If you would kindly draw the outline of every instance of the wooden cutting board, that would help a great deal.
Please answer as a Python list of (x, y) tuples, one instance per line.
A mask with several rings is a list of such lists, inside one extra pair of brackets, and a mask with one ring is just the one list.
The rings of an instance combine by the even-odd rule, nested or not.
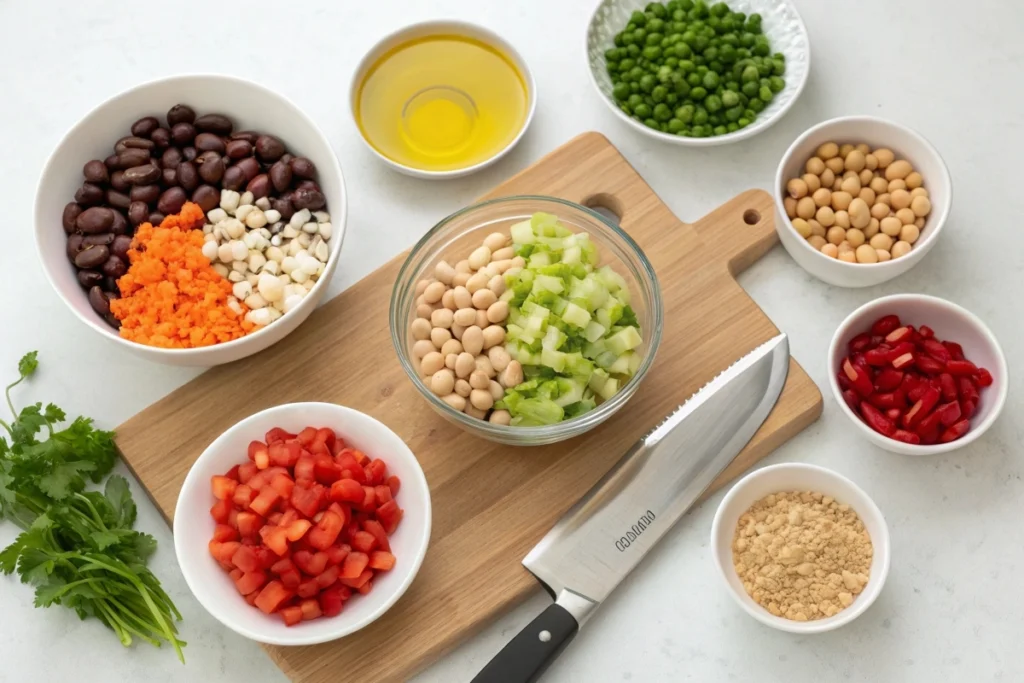
[[(405, 680), (540, 587), (519, 562), (564, 511), (597, 481), (632, 443), (709, 379), (778, 330), (733, 278), (775, 245), (773, 200), (765, 191), (746, 191), (693, 224), (681, 223), (604, 136), (591, 132), (575, 138), (486, 195), (545, 194), (611, 210), (646, 253), (658, 275), (664, 299), (665, 330), (655, 364), (634, 397), (617, 415), (588, 434), (559, 444), (528, 449), (501, 446), (470, 436), (436, 415), (405, 376), (389, 340), (388, 300), (404, 253), (324, 305), (290, 336), (258, 355), (207, 372), (118, 427), (116, 440), (127, 462), (169, 520), (181, 485), (192, 462), (221, 432), (248, 415), (276, 404), (299, 401), (331, 401), (365, 411), (388, 425), (406, 441), (422, 465), (432, 493), (433, 525), (431, 544), (418, 576), (404, 597), (376, 623), (344, 639), (312, 647), (266, 647), (272, 658), (291, 679), (301, 683), (336, 683), (340, 680), (379, 682)], [(822, 404), (820, 392), (800, 366), (792, 360), (787, 384), (777, 405), (758, 433), (711, 488), (721, 487), (819, 417)], [(264, 376), (273, 367), (277, 383), (253, 392), (253, 378)]]

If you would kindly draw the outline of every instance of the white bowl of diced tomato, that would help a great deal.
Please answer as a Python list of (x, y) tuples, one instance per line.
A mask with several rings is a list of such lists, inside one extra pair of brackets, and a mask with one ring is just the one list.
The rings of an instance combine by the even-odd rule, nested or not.
[(227, 430), (202, 453), (188, 473), (177, 502), (174, 520), (175, 551), (185, 579), (196, 598), (216, 619), (239, 634), (262, 643), (291, 646), (321, 643), (348, 635), (375, 621), (400, 598), (414, 579), (426, 554), (432, 524), (429, 488), (419, 463), (400, 437), (381, 422), (352, 408), (326, 403), (292, 403), (270, 408), (249, 417)]

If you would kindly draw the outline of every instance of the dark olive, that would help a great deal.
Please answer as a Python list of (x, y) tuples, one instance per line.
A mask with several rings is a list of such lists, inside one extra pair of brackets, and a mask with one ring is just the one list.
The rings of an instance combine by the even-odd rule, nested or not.
[(288, 221), (295, 212), (294, 206), (292, 205), (290, 195), (284, 197), (271, 199), (271, 206), (281, 214), (282, 220)]
[(124, 180), (133, 185), (149, 185), (158, 180), (161, 176), (161, 170), (151, 163), (126, 169), (124, 173)]
[(226, 167), (224, 159), (220, 157), (211, 157), (206, 159), (199, 168), (199, 175), (205, 183), (214, 184), (218, 184), (224, 175)]
[(163, 149), (171, 145), (171, 136), (170, 132), (167, 128), (159, 127), (153, 131), (149, 137), (154, 143), (158, 149)]
[(101, 187), (95, 184), (86, 182), (76, 192), (74, 198), (77, 203), (89, 206), (99, 204), (103, 201), (105, 193)]
[(292, 178), (292, 172), (288, 164), (279, 160), (272, 165), (269, 172), (270, 179), (275, 189), (279, 192), (283, 192), (287, 190), (290, 185)]
[(308, 158), (302, 157), (294, 157), (289, 164), (294, 175), (299, 178), (313, 179), (316, 174), (316, 169), (314, 165)]
[(146, 221), (149, 213), (149, 207), (146, 202), (140, 201), (133, 201), (128, 210), (128, 217), (130, 222), (133, 227), (136, 227)]
[(83, 247), (84, 237), (83, 235), (76, 233), (69, 236), (66, 243), (66, 254), (71, 262), (74, 263), (74, 259)]
[(94, 246), (110, 246), (113, 242), (116, 236), (112, 233), (101, 233), (103, 234), (90, 235), (86, 236), (83, 241), (83, 247)]
[(238, 191), (245, 185), (247, 181), (245, 173), (243, 169), (238, 165), (227, 168), (222, 177), (222, 184), (225, 189)]
[(172, 168), (170, 169), (163, 169), (161, 181), (165, 187), (170, 187), (178, 184), (177, 177), (177, 170)]
[(317, 191), (321, 191), (321, 189), (317, 183), (313, 180), (306, 179), (298, 182), (296, 185), (295, 189), (309, 189)]
[(153, 184), (148, 185), (137, 185), (132, 187), (130, 191), (130, 200), (133, 202), (140, 201), (148, 204), (156, 201), (161, 193), (159, 185)]
[(291, 160), (295, 158), (292, 154), (288, 153), (284, 153), (286, 154), (283, 154), (279, 161), (286, 164), (290, 164)]
[(200, 186), (192, 193), (191, 201), (198, 205), (205, 214), (218, 206), (220, 199), (220, 193), (218, 189), (211, 185), (205, 184)]
[(251, 192), (255, 200), (269, 195), (271, 188), (269, 177), (265, 174), (259, 174), (252, 179), (246, 186), (246, 191)]
[(75, 233), (76, 227), (75, 223), (77, 218), (83, 211), (83, 207), (75, 202), (69, 202), (64, 208), (62, 216), (62, 223), (64, 230), (67, 234)]
[(127, 136), (118, 140), (114, 147), (114, 152), (120, 154), (129, 149), (140, 149), (151, 150), (155, 147), (155, 143), (151, 140), (135, 136)]
[[(199, 179), (196, 167), (193, 162), (183, 161), (177, 166), (177, 183), (186, 191), (190, 192), (196, 188), (199, 183)], [(173, 213), (166, 211), (164, 213)]]
[(182, 153), (185, 160), (191, 161), (195, 159), (198, 153), (198, 152), (194, 146), (189, 145), (182, 149)]
[(131, 127), (131, 135), (148, 138), (151, 134), (151, 133), (159, 127), (159, 120), (155, 117), (151, 116), (147, 116), (135, 122)]
[(124, 213), (119, 210), (113, 210), (113, 222), (109, 231), (115, 235), (122, 235), (128, 232), (128, 223)]
[(101, 184), (105, 183), (109, 181), (109, 172), (102, 160), (91, 160), (84, 165), (83, 169), (83, 173), (85, 180), (92, 183)]
[(104, 163), (109, 170), (114, 170), (119, 168), (118, 161), (118, 154), (113, 154), (104, 159)]
[(166, 214), (175, 214), (179, 212), (186, 201), (188, 196), (183, 188), (179, 187), (171, 187), (163, 192), (157, 203), (157, 208), (160, 213)]
[(130, 148), (118, 154), (116, 164), (116, 168), (124, 170), (149, 163), (151, 156), (149, 150)]
[(164, 213), (156, 212), (151, 212), (146, 220), (154, 226), (159, 226), (164, 221), (165, 217)]
[(108, 276), (104, 276), (103, 281), (101, 286), (105, 293), (111, 293), (118, 292), (118, 287), (116, 279), (112, 277)]
[(251, 155), (253, 150), (252, 144), (246, 140), (233, 140), (226, 144), (226, 152), (227, 156), (233, 159), (240, 159)]
[(131, 200), (127, 194), (111, 189), (106, 190), (106, 203), (115, 208), (125, 210), (129, 207)]
[(75, 256), (75, 265), (80, 268), (92, 269), (102, 265), (109, 257), (109, 248), (104, 245), (98, 245), (94, 246), (87, 246)]
[(260, 133), (253, 131), (238, 131), (230, 134), (230, 140), (243, 140), (252, 144), (255, 142)]
[(112, 209), (105, 207), (92, 207), (83, 211), (76, 219), (76, 226), (79, 231), (86, 234), (96, 234), (104, 232), (108, 232), (114, 220)]
[(115, 238), (111, 246), (111, 250), (112, 254), (122, 259), (127, 260), (128, 258), (128, 252), (131, 246), (132, 238), (126, 235), (118, 235)]
[(127, 272), (128, 268), (124, 260), (112, 254), (102, 265), (102, 270), (105, 275), (112, 277), (119, 278)]
[(174, 144), (181, 146), (190, 145), (196, 136), (196, 128), (190, 123), (181, 122), (173, 125), (171, 129), (171, 138)]
[(197, 118), (194, 122), (196, 128), (200, 131), (214, 133), (220, 135), (227, 135), (231, 133), (233, 126), (232, 122), (227, 117), (217, 114), (207, 114)]
[(296, 209), (300, 210), (304, 209), (308, 209), (312, 211), (322, 209), (325, 205), (326, 201), (324, 195), (320, 192), (316, 190), (308, 188), (301, 188), (295, 190), (292, 194), (292, 202)]
[(248, 182), (252, 180), (260, 171), (260, 166), (258, 161), (252, 157), (248, 157), (237, 162), (235, 166), (242, 170), (245, 176), (245, 181)]
[(262, 160), (266, 162), (273, 162), (279, 159), (285, 152), (285, 147), (283, 143), (275, 137), (268, 135), (260, 135), (255, 142), (255, 148), (257, 156)]
[(176, 168), (177, 166), (184, 158), (181, 150), (175, 147), (170, 147), (164, 151), (161, 158), (162, 166), (165, 168)]
[(220, 137), (212, 133), (205, 132), (197, 135), (195, 139), (195, 145), (199, 151), (214, 151), (220, 154), (225, 153), (225, 144)]
[(96, 313), (102, 316), (107, 316), (110, 312), (109, 303), (100, 286), (94, 286), (89, 289), (88, 297), (90, 304)]
[(153, 157), (147, 162), (155, 166), (158, 170), (162, 170), (164, 168), (162, 162), (161, 157)]
[(132, 186), (124, 180), (124, 170), (116, 170), (111, 173), (110, 178), (110, 184), (113, 189), (121, 192), (128, 191)]
[(84, 289), (88, 290), (95, 286), (99, 286), (103, 279), (103, 276), (98, 272), (91, 270), (79, 270), (76, 274), (78, 282)]
[(210, 150), (212, 151), (201, 151), (194, 161), (197, 167), (207, 162), (207, 160), (220, 158), (221, 156), (218, 152)]
[(194, 110), (186, 104), (176, 104), (168, 110), (166, 117), (169, 125), (173, 126), (179, 123), (184, 123), (191, 124), (195, 121), (196, 115)]

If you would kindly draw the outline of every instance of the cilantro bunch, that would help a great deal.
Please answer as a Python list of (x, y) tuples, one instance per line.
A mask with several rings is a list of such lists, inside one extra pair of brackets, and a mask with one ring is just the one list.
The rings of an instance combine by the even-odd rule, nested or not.
[(125, 478), (111, 475), (102, 492), (86, 490), (87, 480), (97, 485), (113, 468), (117, 455), (112, 432), (95, 429), (90, 418), (79, 417), (63, 430), (57, 427), (66, 420), (64, 412), (54, 404), (35, 404), (15, 411), (9, 391), (33, 374), (37, 367), (36, 352), (27, 353), (19, 362), (19, 379), (6, 387), (5, 395), (14, 420), (0, 423), (0, 519), (7, 519), (24, 530), (13, 543), (0, 553), (0, 571), (8, 575), (16, 571), (23, 582), (36, 586), (35, 606), (61, 605), (75, 610), (80, 618), (95, 617), (112, 629), (125, 647), (138, 638), (159, 647), (164, 640), (170, 643), (183, 663), (182, 642), (178, 637), (175, 623), (182, 617), (145, 564), (157, 545), (152, 536), (133, 530), (137, 511)]

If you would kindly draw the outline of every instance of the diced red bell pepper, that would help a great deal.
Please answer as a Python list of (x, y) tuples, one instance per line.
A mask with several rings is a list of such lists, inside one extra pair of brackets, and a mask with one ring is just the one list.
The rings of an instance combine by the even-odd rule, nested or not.
[(242, 544), (236, 541), (219, 542), (212, 539), (208, 545), (211, 556), (218, 562), (230, 565), (231, 558)]
[(326, 446), (333, 456), (335, 447), (337, 442), (337, 438), (333, 429), (327, 428), (321, 428), (316, 431), (316, 435), (313, 441), (322, 443)]
[(290, 590), (297, 590), (302, 580), (301, 575), (297, 569), (291, 569), (293, 570), (286, 571), (280, 574), (280, 580), (284, 586)]
[(947, 427), (952, 425), (958, 421), (961, 416), (961, 408), (958, 402), (954, 400), (940, 405), (936, 408), (935, 413), (939, 415), (939, 419), (942, 425)]
[(859, 410), (860, 397), (851, 387), (842, 391), (842, 396), (849, 407), (855, 412)]
[(842, 390), (852, 390), (853, 388), (851, 381), (841, 369), (836, 375), (837, 382)]
[(891, 367), (886, 367), (881, 370), (875, 378), (875, 386), (878, 391), (886, 392), (895, 390), (899, 387), (903, 379), (904, 373), (897, 370)]
[(294, 471), (295, 481), (312, 482), (315, 478), (315, 462), (313, 456), (301, 456), (295, 464)]
[(352, 551), (346, 557), (341, 566), (340, 577), (344, 579), (356, 579), (367, 567), (370, 560), (367, 554), (356, 551)]
[(303, 616), (302, 609), (296, 605), (281, 608), (279, 612), (286, 626), (293, 626), (301, 622)]
[[(862, 401), (860, 405), (862, 416), (869, 427), (886, 436), (892, 436), (896, 429), (894, 422), (867, 401)], [(381, 517), (384, 506), (378, 510), (378, 517)], [(387, 531), (387, 525), (383, 519), (381, 521)]]
[(971, 379), (966, 376), (961, 376), (956, 378), (958, 387), (959, 395), (961, 399), (968, 399), (976, 403), (978, 402), (979, 394), (978, 390)]
[(262, 489), (254, 500), (250, 504), (250, 510), (264, 517), (268, 516), (272, 510), (276, 502), (281, 499), (281, 495), (274, 487), (267, 486)]
[(901, 394), (897, 392), (890, 392), (886, 393), (875, 393), (867, 399), (876, 407), (883, 410), (887, 410), (891, 408), (902, 408), (906, 406), (905, 397)]
[(943, 363), (947, 363), (953, 359), (948, 349), (941, 343), (933, 339), (926, 339), (921, 342), (921, 346), (928, 355)]
[(357, 590), (357, 592), (363, 595), (367, 594), (371, 591), (373, 586), (373, 582), (372, 578), (367, 581), (361, 586)]
[(279, 474), (274, 476), (271, 482), (271, 487), (278, 492), (282, 499), (289, 500), (291, 496), (293, 488), (295, 484), (293, 480), (286, 474)]
[(264, 544), (279, 556), (284, 556), (288, 551), (287, 531), (284, 527), (266, 525), (261, 528), (259, 532)]
[(340, 614), (343, 608), (344, 600), (341, 586), (335, 586), (321, 592), (318, 598), (324, 617), (332, 617)]
[(901, 416), (901, 410), (898, 408), (889, 408), (884, 411), (884, 414), (891, 420), (895, 423), (897, 423)]
[(333, 545), (324, 551), (328, 557), (328, 565), (337, 565), (342, 563), (351, 550), (351, 548), (347, 545)]
[(299, 550), (292, 553), (292, 558), (295, 565), (304, 573), (311, 576), (316, 576), (322, 573), (326, 569), (328, 562), (328, 555), (323, 552), (310, 553), (309, 551)]
[[(240, 545), (230, 560), (232, 564), (244, 572), (250, 572), (255, 571), (260, 568), (258, 557), (253, 547), (245, 545)], [(243, 594), (251, 593), (251, 591), (244, 591)]]
[(915, 364), (916, 368), (925, 373), (931, 375), (938, 375), (946, 371), (946, 365), (933, 357), (919, 354), (915, 359)]
[(848, 344), (849, 353), (858, 353), (865, 352), (871, 345), (871, 336), (865, 332), (854, 337)]
[(913, 432), (897, 429), (893, 434), (891, 438), (909, 444), (921, 444), (921, 439), (919, 435)]
[(297, 483), (293, 488), (290, 500), (293, 507), (299, 512), (309, 518), (313, 517), (320, 509), (320, 497), (315, 491), (302, 485)]
[(356, 504), (355, 507), (362, 511), (371, 512), (377, 507), (376, 492), (374, 487), (370, 486), (363, 486), (364, 498), (361, 504)]
[(958, 439), (968, 432), (970, 428), (970, 419), (964, 419), (947, 428), (940, 436), (940, 441), (944, 443), (950, 442)]
[(280, 606), (295, 594), (286, 588), (281, 582), (276, 580), (268, 583), (263, 587), (255, 601), (256, 606), (265, 613), (270, 614), (276, 611)]
[(333, 544), (342, 530), (344, 522), (342, 518), (333, 511), (328, 510), (323, 513), (321, 518), (314, 527), (307, 532), (306, 539), (311, 546), (319, 550), (325, 550)]
[(265, 436), (265, 440), (267, 444), (283, 442), (291, 439), (295, 439), (296, 435), (288, 432), (280, 428), (275, 427), (267, 432)]
[(949, 352), (953, 360), (962, 360), (965, 358), (962, 347), (961, 345), (955, 342), (947, 341), (943, 341), (942, 343)]
[(962, 376), (971, 376), (978, 373), (978, 369), (972, 361), (964, 360), (950, 360), (946, 365), (946, 370), (955, 377)]
[(377, 508), (376, 514), (377, 518), (389, 536), (394, 533), (397, 527), (404, 515), (404, 511), (398, 506), (396, 501), (392, 500)]
[(898, 356), (891, 361), (892, 367), (898, 370), (909, 366), (915, 363), (915, 355), (911, 352), (907, 352)]
[(243, 595), (247, 595), (262, 588), (262, 586), (266, 583), (267, 579), (266, 573), (261, 569), (245, 572), (242, 576), (235, 580), (236, 589)]
[(302, 430), (299, 433), (296, 437), (297, 442), (303, 447), (308, 449), (309, 446), (316, 437), (317, 429), (313, 427), (307, 427)]
[(258, 469), (254, 463), (245, 463), (239, 466), (238, 475), (239, 482), (242, 484), (246, 484), (258, 473)]
[(900, 320), (898, 316), (890, 314), (876, 320), (871, 327), (871, 333), (874, 335), (885, 336), (900, 326)]
[(295, 465), (301, 454), (302, 449), (297, 442), (292, 441), (288, 442), (276, 443), (269, 446), (268, 453), (271, 463), (276, 466), (287, 467), (291, 467)]
[(392, 496), (393, 497), (397, 496), (401, 486), (401, 482), (398, 476), (393, 475), (388, 477), (387, 484), (391, 490)]
[(977, 385), (982, 388), (991, 386), (993, 384), (994, 380), (989, 370), (983, 368), (978, 369), (977, 381)]
[(853, 388), (862, 396), (870, 396), (874, 390), (871, 380), (867, 373), (863, 369), (854, 366), (850, 359), (845, 359), (842, 365), (842, 371), (850, 381)]
[(350, 542), (353, 549), (360, 552), (368, 554), (372, 551), (376, 549), (378, 544), (375, 536), (369, 532), (360, 530), (351, 536)]
[(314, 474), (315, 480), (322, 484), (329, 486), (334, 482), (341, 478), (341, 472), (339, 467), (330, 456), (319, 454), (314, 457)]
[(297, 590), (298, 597), (303, 598), (311, 598), (316, 597), (321, 590), (314, 577), (301, 582)]
[(339, 582), (346, 586), (358, 589), (372, 579), (373, 575), (373, 570), (367, 569), (354, 578), (343, 578), (339, 579)]
[(268, 448), (267, 444), (257, 440), (252, 440), (248, 446), (247, 453), (248, 458), (250, 461), (255, 462), (257, 453), (266, 452)]
[(974, 416), (977, 407), (977, 403), (970, 399), (964, 399), (960, 401), (962, 419), (970, 419)]
[(941, 373), (938, 377), (940, 392), (944, 401), (952, 401), (956, 400), (958, 396), (956, 384), (954, 378), (948, 373)]
[(384, 484), (388, 476), (386, 464), (381, 459), (374, 459), (367, 465), (365, 470), (367, 475), (367, 483), (374, 486)]
[(288, 541), (295, 542), (301, 540), (311, 527), (312, 523), (308, 520), (304, 519), (297, 519), (288, 525), (286, 534)]
[(299, 606), (301, 610), (303, 620), (312, 620), (322, 616), (322, 610), (317, 600), (310, 598), (302, 601)]
[(229, 500), (217, 500), (210, 510), (211, 515), (216, 522), (224, 524), (228, 523), (230, 515), (233, 509), (232, 502)]
[(275, 563), (279, 561), (278, 556), (268, 548), (262, 545), (256, 547), (256, 552), (262, 569), (270, 569)]
[(934, 388), (929, 386), (922, 395), (907, 412), (903, 417), (902, 422), (903, 426), (908, 429), (913, 429), (923, 418), (929, 414), (938, 402), (940, 398), (940, 392)]
[(262, 517), (255, 513), (242, 511), (238, 513), (237, 521), (239, 533), (244, 537), (251, 538), (255, 538), (265, 523)]
[(211, 478), (211, 486), (214, 497), (220, 500), (227, 500), (231, 499), (238, 484), (235, 480), (225, 476), (216, 475)]
[(347, 478), (338, 480), (331, 485), (330, 494), (331, 500), (338, 502), (356, 503), (361, 504), (365, 499), (365, 493), (362, 486), (354, 479)]
[(239, 530), (227, 524), (217, 524), (214, 531), (213, 540), (218, 542), (235, 541), (239, 540)]
[(389, 486), (382, 484), (374, 487), (377, 506), (380, 505), (393, 499), (393, 495)]
[(391, 570), (395, 566), (396, 558), (389, 552), (381, 551), (370, 552), (368, 566), (372, 569), (376, 570), (387, 571)]
[(321, 589), (327, 588), (336, 582), (340, 575), (340, 569), (339, 565), (332, 565), (327, 567), (324, 571), (319, 574), (316, 578), (318, 584)]
[(248, 510), (251, 502), (259, 494), (246, 484), (239, 484), (235, 489), (232, 499), (233, 505), (241, 510)]

